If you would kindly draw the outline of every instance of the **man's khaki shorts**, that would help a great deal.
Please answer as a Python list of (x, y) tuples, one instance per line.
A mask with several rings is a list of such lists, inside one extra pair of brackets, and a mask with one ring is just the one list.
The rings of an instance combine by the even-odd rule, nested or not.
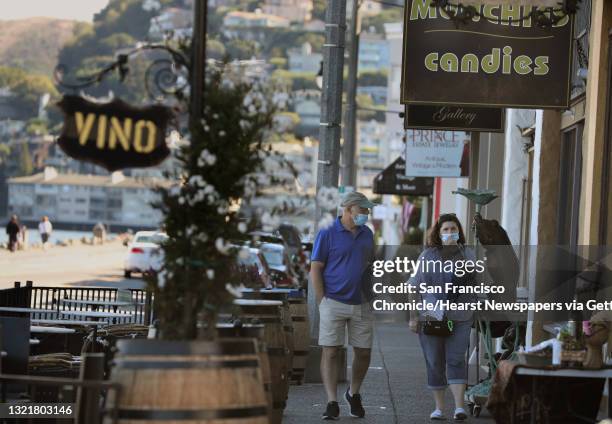
[(348, 327), (348, 341), (351, 346), (359, 348), (371, 348), (373, 340), (373, 319), (374, 321), (373, 309), (369, 301), (360, 305), (353, 305), (342, 303), (326, 297), (324, 297), (319, 306), (320, 321), (319, 328), (319, 345), (324, 346), (344, 346), (346, 339), (345, 329)]

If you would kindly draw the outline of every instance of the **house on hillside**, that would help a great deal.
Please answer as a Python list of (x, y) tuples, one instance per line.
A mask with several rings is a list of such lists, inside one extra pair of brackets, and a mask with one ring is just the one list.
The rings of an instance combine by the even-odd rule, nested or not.
[(0, 137), (10, 137), (25, 129), (26, 121), (31, 118), (29, 111), (22, 107), (19, 107), (16, 102), (13, 94), (10, 89), (0, 87)]
[(359, 71), (375, 71), (388, 70), (390, 66), (389, 49), (389, 44), (383, 35), (370, 31), (360, 33), (359, 48), (359, 63), (358, 67)]
[(303, 29), (306, 31), (311, 32), (317, 32), (321, 33), (325, 32), (325, 22), (321, 20), (317, 19), (313, 19), (313, 20), (307, 22), (303, 25)]
[[(240, 1), (238, 0), (208, 0), (208, 3), (209, 7), (213, 8), (222, 7), (230, 7), (239, 5)], [(193, 4), (193, 0), (185, 0), (186, 3), (190, 3)]]
[(225, 15), (223, 22), (223, 26), (228, 29), (233, 27), (242, 28), (265, 27), (265, 28), (284, 27), (289, 27), (290, 21), (284, 17), (263, 13), (260, 8), (254, 12), (232, 11)]
[(265, 42), (270, 30), (277, 28), (288, 28), (290, 25), (290, 21), (282, 17), (263, 13), (260, 8), (253, 12), (233, 11), (224, 16), (222, 30), (225, 37), (232, 39), (239, 39), (259, 42), (260, 43)]
[(299, 115), (300, 119), (300, 123), (296, 129), (296, 135), (301, 136), (311, 136), (318, 137), (320, 125), (321, 97), (321, 92), (318, 90), (300, 90), (293, 93), (293, 111)]
[(289, 71), (298, 72), (306, 72), (316, 74), (319, 70), (323, 57), (321, 53), (313, 52), (311, 43), (305, 42), (301, 47), (289, 49), (287, 52), (288, 60), (288, 67)]
[(379, 14), (382, 10), (382, 5), (380, 1), (376, 0), (362, 0), (359, 9), (361, 16), (371, 16)]
[(263, 11), (268, 14), (280, 16), (287, 19), (291, 22), (297, 22), (302, 23), (311, 20), (312, 16), (313, 4), (313, 0), (265, 0), (263, 7)]
[(371, 188), (375, 176), (383, 170), (387, 165), (385, 161), (386, 151), (385, 152), (387, 134), (385, 124), (372, 120), (368, 121), (357, 121), (357, 150), (358, 158), (357, 187), (360, 189), (367, 188)]
[(192, 10), (173, 7), (162, 10), (158, 16), (152, 18), (150, 22), (149, 35), (152, 39), (162, 39), (166, 33), (173, 32), (175, 37), (190, 37), (192, 33), (193, 19), (193, 15)]

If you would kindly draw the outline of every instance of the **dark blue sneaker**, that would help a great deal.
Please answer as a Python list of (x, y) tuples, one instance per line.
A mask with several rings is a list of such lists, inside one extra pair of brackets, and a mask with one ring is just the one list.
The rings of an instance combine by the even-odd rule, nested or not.
[(339, 418), (339, 407), (338, 402), (334, 401), (327, 403), (326, 411), (323, 413), (322, 418), (324, 420), (338, 420)]
[(350, 416), (358, 418), (363, 418), (365, 415), (365, 411), (363, 407), (360, 394), (353, 394), (351, 397), (349, 393), (350, 388), (347, 388), (347, 390), (345, 393), (345, 399), (350, 408)]

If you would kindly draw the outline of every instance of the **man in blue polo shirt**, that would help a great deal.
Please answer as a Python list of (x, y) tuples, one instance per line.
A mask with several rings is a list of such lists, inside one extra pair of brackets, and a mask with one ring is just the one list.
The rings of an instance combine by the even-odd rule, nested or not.
[(373, 232), (366, 226), (370, 209), (375, 205), (362, 194), (355, 191), (346, 195), (342, 202), (342, 216), (337, 218), (333, 225), (319, 231), (315, 240), (311, 260), (311, 278), (320, 314), (319, 343), (322, 347), (321, 372), (328, 399), (328, 403), (322, 418), (326, 420), (336, 420), (339, 416), (339, 408), (337, 400), (337, 388), (338, 370), (337, 359), (339, 348), (345, 344), (346, 331), (348, 327), (348, 340), (354, 351), (351, 382), (344, 396), (350, 408), (350, 415), (354, 417), (364, 417), (365, 413), (359, 392), (361, 384), (369, 367), (373, 335), (373, 312), (371, 304), (370, 267), (373, 260), (374, 250)]

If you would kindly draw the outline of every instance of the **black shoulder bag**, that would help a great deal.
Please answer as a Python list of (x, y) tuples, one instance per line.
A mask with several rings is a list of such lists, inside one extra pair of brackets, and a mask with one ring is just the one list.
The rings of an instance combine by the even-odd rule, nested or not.
[(442, 320), (430, 320), (422, 321), (422, 333), (426, 335), (436, 336), (441, 337), (450, 337), (453, 333), (454, 327), (454, 323), (452, 320), (448, 320), (445, 316)]

